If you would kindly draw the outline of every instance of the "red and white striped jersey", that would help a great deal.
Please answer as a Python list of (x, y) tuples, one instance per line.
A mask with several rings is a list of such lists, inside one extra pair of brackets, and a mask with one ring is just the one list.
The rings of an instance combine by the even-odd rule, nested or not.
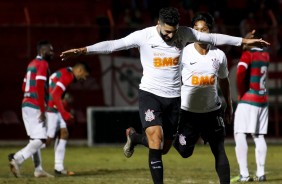
[(268, 96), (266, 86), (266, 81), (269, 63), (270, 61), (270, 57), (268, 52), (262, 49), (258, 48), (253, 48), (253, 49), (245, 51), (242, 53), (237, 69), (237, 86), (239, 94), (239, 103), (246, 103), (257, 106), (262, 107), (266, 106), (268, 103)]
[(22, 107), (27, 106), (34, 108), (39, 109), (40, 106), (38, 96), (38, 92), (36, 86), (36, 80), (42, 80), (46, 81), (45, 84), (45, 97), (43, 96), (42, 98), (46, 98), (42, 101), (47, 101), (48, 91), (48, 84), (47, 80), (49, 73), (49, 65), (47, 61), (43, 59), (39, 56), (36, 57), (36, 58), (29, 63), (25, 77), (24, 76), (23, 87), (24, 97), (22, 103)]

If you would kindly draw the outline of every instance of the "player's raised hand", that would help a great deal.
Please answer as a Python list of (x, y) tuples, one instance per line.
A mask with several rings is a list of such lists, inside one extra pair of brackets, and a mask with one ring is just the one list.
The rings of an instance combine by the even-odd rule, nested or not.
[(242, 43), (242, 44), (246, 44), (248, 46), (264, 47), (266, 47), (270, 45), (271, 44), (267, 42), (261, 38), (261, 39), (244, 38), (243, 38)]
[(77, 49), (72, 49), (62, 52), (60, 56), (63, 61), (68, 59), (69, 58), (81, 55), (82, 54), (86, 53), (86, 48), (75, 48)]

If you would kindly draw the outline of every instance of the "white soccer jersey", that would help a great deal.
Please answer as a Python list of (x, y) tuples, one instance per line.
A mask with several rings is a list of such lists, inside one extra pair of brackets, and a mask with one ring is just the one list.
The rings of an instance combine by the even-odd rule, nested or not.
[(217, 78), (224, 78), (228, 77), (227, 59), (223, 51), (211, 45), (209, 51), (206, 55), (201, 55), (195, 48), (194, 43), (188, 45), (183, 49), (183, 53), (181, 58), (182, 64), (182, 80), (183, 84), (181, 88), (181, 108), (188, 111), (197, 113), (201, 113), (210, 112), (219, 109), (221, 106), (221, 101), (218, 95), (217, 88)]
[(162, 39), (157, 30), (157, 25), (152, 27), (149, 27), (142, 30), (136, 31), (121, 39), (117, 40), (101, 42), (87, 47), (87, 53), (110, 53), (115, 51), (133, 48), (139, 48), (141, 63), (143, 67), (143, 76), (141, 80), (140, 89), (154, 94), (163, 97), (171, 98), (180, 96), (181, 81), (180, 76), (180, 67), (179, 58), (182, 50), (187, 43), (196, 41), (207, 42), (216, 45), (221, 45), (225, 44), (238, 46), (241, 45), (242, 38), (219, 34), (208, 34), (199, 32), (191, 28), (180, 26), (175, 36), (170, 42), (166, 42)]

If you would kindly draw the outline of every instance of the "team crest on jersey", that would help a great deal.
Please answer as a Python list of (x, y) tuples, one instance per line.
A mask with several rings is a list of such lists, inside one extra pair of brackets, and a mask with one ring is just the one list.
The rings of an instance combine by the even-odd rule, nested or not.
[(179, 142), (182, 146), (186, 145), (186, 140), (184, 139), (187, 137), (181, 134), (179, 136)]
[(220, 66), (219, 61), (217, 58), (214, 58), (210, 60), (214, 61), (213, 62), (213, 64), (212, 64), (215, 69), (219, 69), (219, 64)]
[(155, 119), (155, 116), (153, 112), (155, 111), (153, 110), (148, 109), (145, 113), (145, 121), (149, 121), (150, 122)]

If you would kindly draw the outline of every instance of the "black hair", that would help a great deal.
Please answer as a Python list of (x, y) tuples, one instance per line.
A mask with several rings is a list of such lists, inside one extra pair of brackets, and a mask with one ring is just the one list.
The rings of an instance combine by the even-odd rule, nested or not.
[(196, 13), (194, 17), (193, 16), (191, 23), (193, 28), (195, 24), (198, 21), (205, 21), (210, 31), (213, 29), (214, 25), (214, 19), (209, 13), (205, 12), (199, 12), (197, 13)]
[(252, 38), (257, 39), (261, 39), (262, 38), (262, 34), (257, 30), (256, 29), (255, 33), (254, 33)]
[(35, 48), (37, 48), (37, 52), (39, 53), (42, 47), (45, 46), (50, 45), (52, 44), (48, 41), (46, 40), (42, 40), (37, 43), (37, 47)]
[(159, 14), (159, 19), (161, 23), (163, 23), (167, 24), (171, 26), (177, 26), (179, 23), (180, 17), (179, 13), (177, 9), (173, 7), (166, 7), (168, 8), (164, 8), (160, 9)]
[(92, 71), (92, 70), (88, 63), (83, 61), (81, 61), (77, 62), (74, 66), (82, 66), (85, 70), (87, 72), (90, 74)]

